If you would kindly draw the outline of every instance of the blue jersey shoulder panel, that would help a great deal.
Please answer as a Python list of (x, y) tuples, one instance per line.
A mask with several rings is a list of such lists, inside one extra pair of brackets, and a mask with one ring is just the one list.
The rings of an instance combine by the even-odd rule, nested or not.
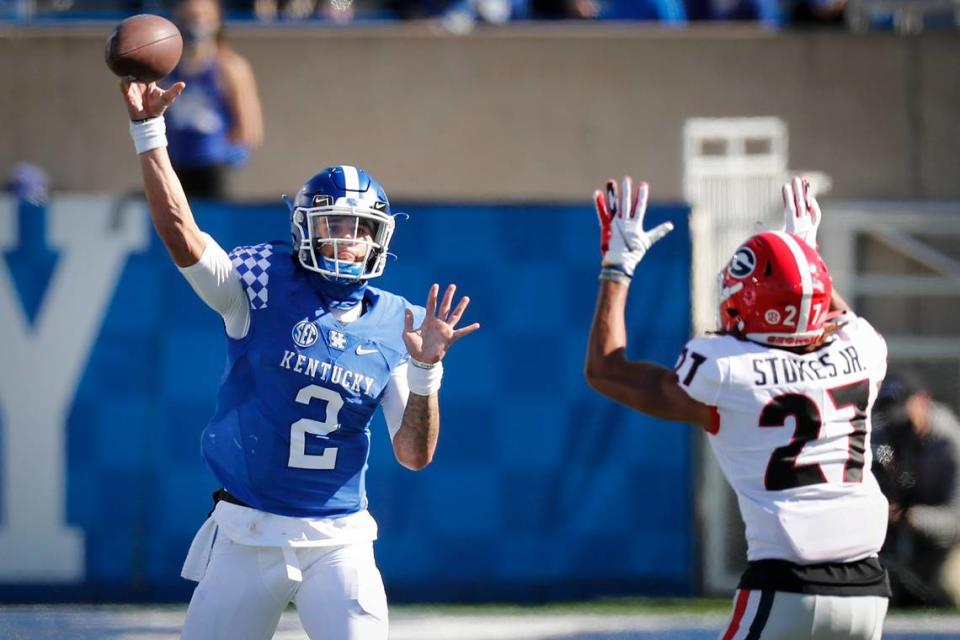
[(375, 342), (390, 353), (391, 368), (409, 359), (402, 337), (405, 319), (405, 310), (412, 309), (414, 316), (414, 327), (419, 327), (425, 318), (425, 309), (411, 303), (401, 296), (373, 287), (368, 287), (365, 299), (369, 304), (368, 312), (362, 319), (369, 328), (364, 334), (370, 342)]

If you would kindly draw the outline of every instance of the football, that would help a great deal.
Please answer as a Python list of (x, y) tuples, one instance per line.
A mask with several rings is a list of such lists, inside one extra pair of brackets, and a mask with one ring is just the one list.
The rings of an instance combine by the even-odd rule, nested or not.
[(107, 38), (105, 49), (105, 60), (107, 65), (114, 74), (121, 77), (131, 77), (140, 82), (153, 82), (166, 76), (175, 68), (181, 57), (183, 45), (182, 37), (176, 26), (170, 21), (160, 16), (148, 14), (141, 14), (123, 20)]

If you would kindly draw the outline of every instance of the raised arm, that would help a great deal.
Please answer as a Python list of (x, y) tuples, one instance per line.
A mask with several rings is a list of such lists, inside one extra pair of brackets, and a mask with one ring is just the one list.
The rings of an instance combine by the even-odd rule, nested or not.
[(183, 82), (176, 83), (167, 90), (163, 90), (155, 83), (146, 84), (125, 79), (120, 85), (131, 121), (131, 130), (139, 155), (145, 192), (154, 226), (177, 267), (187, 267), (198, 263), (207, 242), (195, 221), (180, 182), (173, 169), (167, 152), (163, 114), (181, 93), (185, 86)]
[(628, 289), (626, 285), (611, 281), (602, 281), (588, 343), (585, 371), (587, 381), (596, 391), (609, 398), (643, 413), (660, 418), (697, 425), (707, 428), (711, 425), (712, 415), (709, 407), (694, 400), (681, 388), (674, 372), (656, 363), (643, 361), (631, 361), (626, 358), (626, 334), (624, 316)]
[(660, 418), (699, 425), (707, 429), (711, 426), (712, 414), (710, 408), (686, 395), (672, 371), (656, 363), (628, 360), (626, 356), (627, 341), (625, 311), (629, 285), (637, 264), (652, 245), (672, 230), (672, 224), (664, 223), (648, 232), (642, 229), (649, 188), (646, 183), (639, 183), (636, 193), (632, 193), (632, 180), (628, 177), (623, 180), (621, 193), (618, 197), (616, 182), (608, 182), (606, 193), (595, 192), (595, 203), (601, 226), (601, 252), (603, 256), (600, 288), (588, 342), (584, 374), (589, 384), (601, 394), (641, 412)]
[(438, 393), (443, 370), (442, 359), (455, 341), (479, 329), (479, 322), (457, 329), (458, 324), (470, 301), (468, 297), (463, 297), (456, 306), (452, 305), (456, 287), (452, 284), (448, 286), (438, 309), (437, 304), (439, 286), (435, 283), (429, 290), (424, 321), (419, 328), (414, 328), (413, 311), (407, 310), (405, 320), (404, 341), (411, 358), (407, 365), (409, 393), (403, 413), (401, 425), (393, 439), (393, 446), (396, 458), (404, 466), (413, 470), (421, 470), (432, 462), (438, 441), (440, 425)]
[(130, 128), (140, 160), (144, 187), (154, 226), (174, 262), (202, 300), (222, 316), (227, 335), (235, 339), (243, 337), (249, 329), (250, 319), (246, 296), (228, 255), (217, 243), (201, 232), (196, 223), (180, 182), (172, 167), (167, 151), (163, 114), (186, 86), (182, 81), (164, 91), (154, 83), (147, 84), (123, 80), (121, 86), (131, 120)]
[(852, 311), (851, 307), (835, 288), (831, 291), (831, 298), (830, 311), (833, 312), (844, 313)]
[[(783, 184), (782, 193), (784, 204), (784, 230), (789, 233), (800, 238), (819, 252), (817, 234), (822, 218), (822, 212), (811, 184), (806, 178), (797, 177)], [(835, 288), (832, 291), (830, 311), (842, 313), (851, 311), (851, 307)]]

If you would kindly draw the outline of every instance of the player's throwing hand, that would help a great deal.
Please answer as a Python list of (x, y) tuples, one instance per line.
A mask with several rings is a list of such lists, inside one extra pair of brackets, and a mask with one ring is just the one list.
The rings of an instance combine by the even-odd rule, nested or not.
[(177, 98), (186, 86), (184, 82), (177, 82), (166, 90), (161, 89), (155, 82), (147, 83), (138, 82), (129, 78), (121, 80), (121, 91), (124, 96), (130, 120), (143, 120), (161, 116)]
[(809, 181), (805, 178), (797, 177), (783, 185), (782, 191), (785, 208), (784, 215), (785, 231), (802, 239), (814, 249), (818, 248), (816, 235), (822, 218), (821, 211)]
[(460, 338), (479, 329), (480, 323), (475, 323), (459, 329), (455, 329), (470, 301), (469, 297), (464, 296), (454, 308), (452, 304), (457, 285), (452, 284), (448, 286), (437, 310), (437, 303), (439, 284), (433, 284), (428, 293), (425, 318), (421, 326), (415, 329), (413, 325), (414, 320), (413, 313), (408, 309), (405, 315), (404, 342), (411, 357), (418, 362), (426, 364), (434, 364), (442, 360), (451, 345)]
[(601, 229), (602, 278), (628, 283), (632, 277), (636, 266), (651, 246), (674, 229), (672, 222), (665, 222), (645, 232), (643, 226), (649, 191), (649, 184), (641, 181), (634, 192), (632, 177), (625, 176), (618, 194), (617, 183), (612, 179), (607, 182), (605, 193), (598, 190), (594, 192), (594, 202)]

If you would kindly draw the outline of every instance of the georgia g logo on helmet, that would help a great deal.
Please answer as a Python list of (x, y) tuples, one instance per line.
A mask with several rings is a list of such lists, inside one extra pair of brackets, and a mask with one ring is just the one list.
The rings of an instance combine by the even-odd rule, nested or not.
[(749, 247), (741, 246), (731, 259), (728, 267), (728, 271), (731, 276), (738, 279), (742, 279), (747, 277), (753, 273), (756, 267), (757, 261), (756, 255)]

